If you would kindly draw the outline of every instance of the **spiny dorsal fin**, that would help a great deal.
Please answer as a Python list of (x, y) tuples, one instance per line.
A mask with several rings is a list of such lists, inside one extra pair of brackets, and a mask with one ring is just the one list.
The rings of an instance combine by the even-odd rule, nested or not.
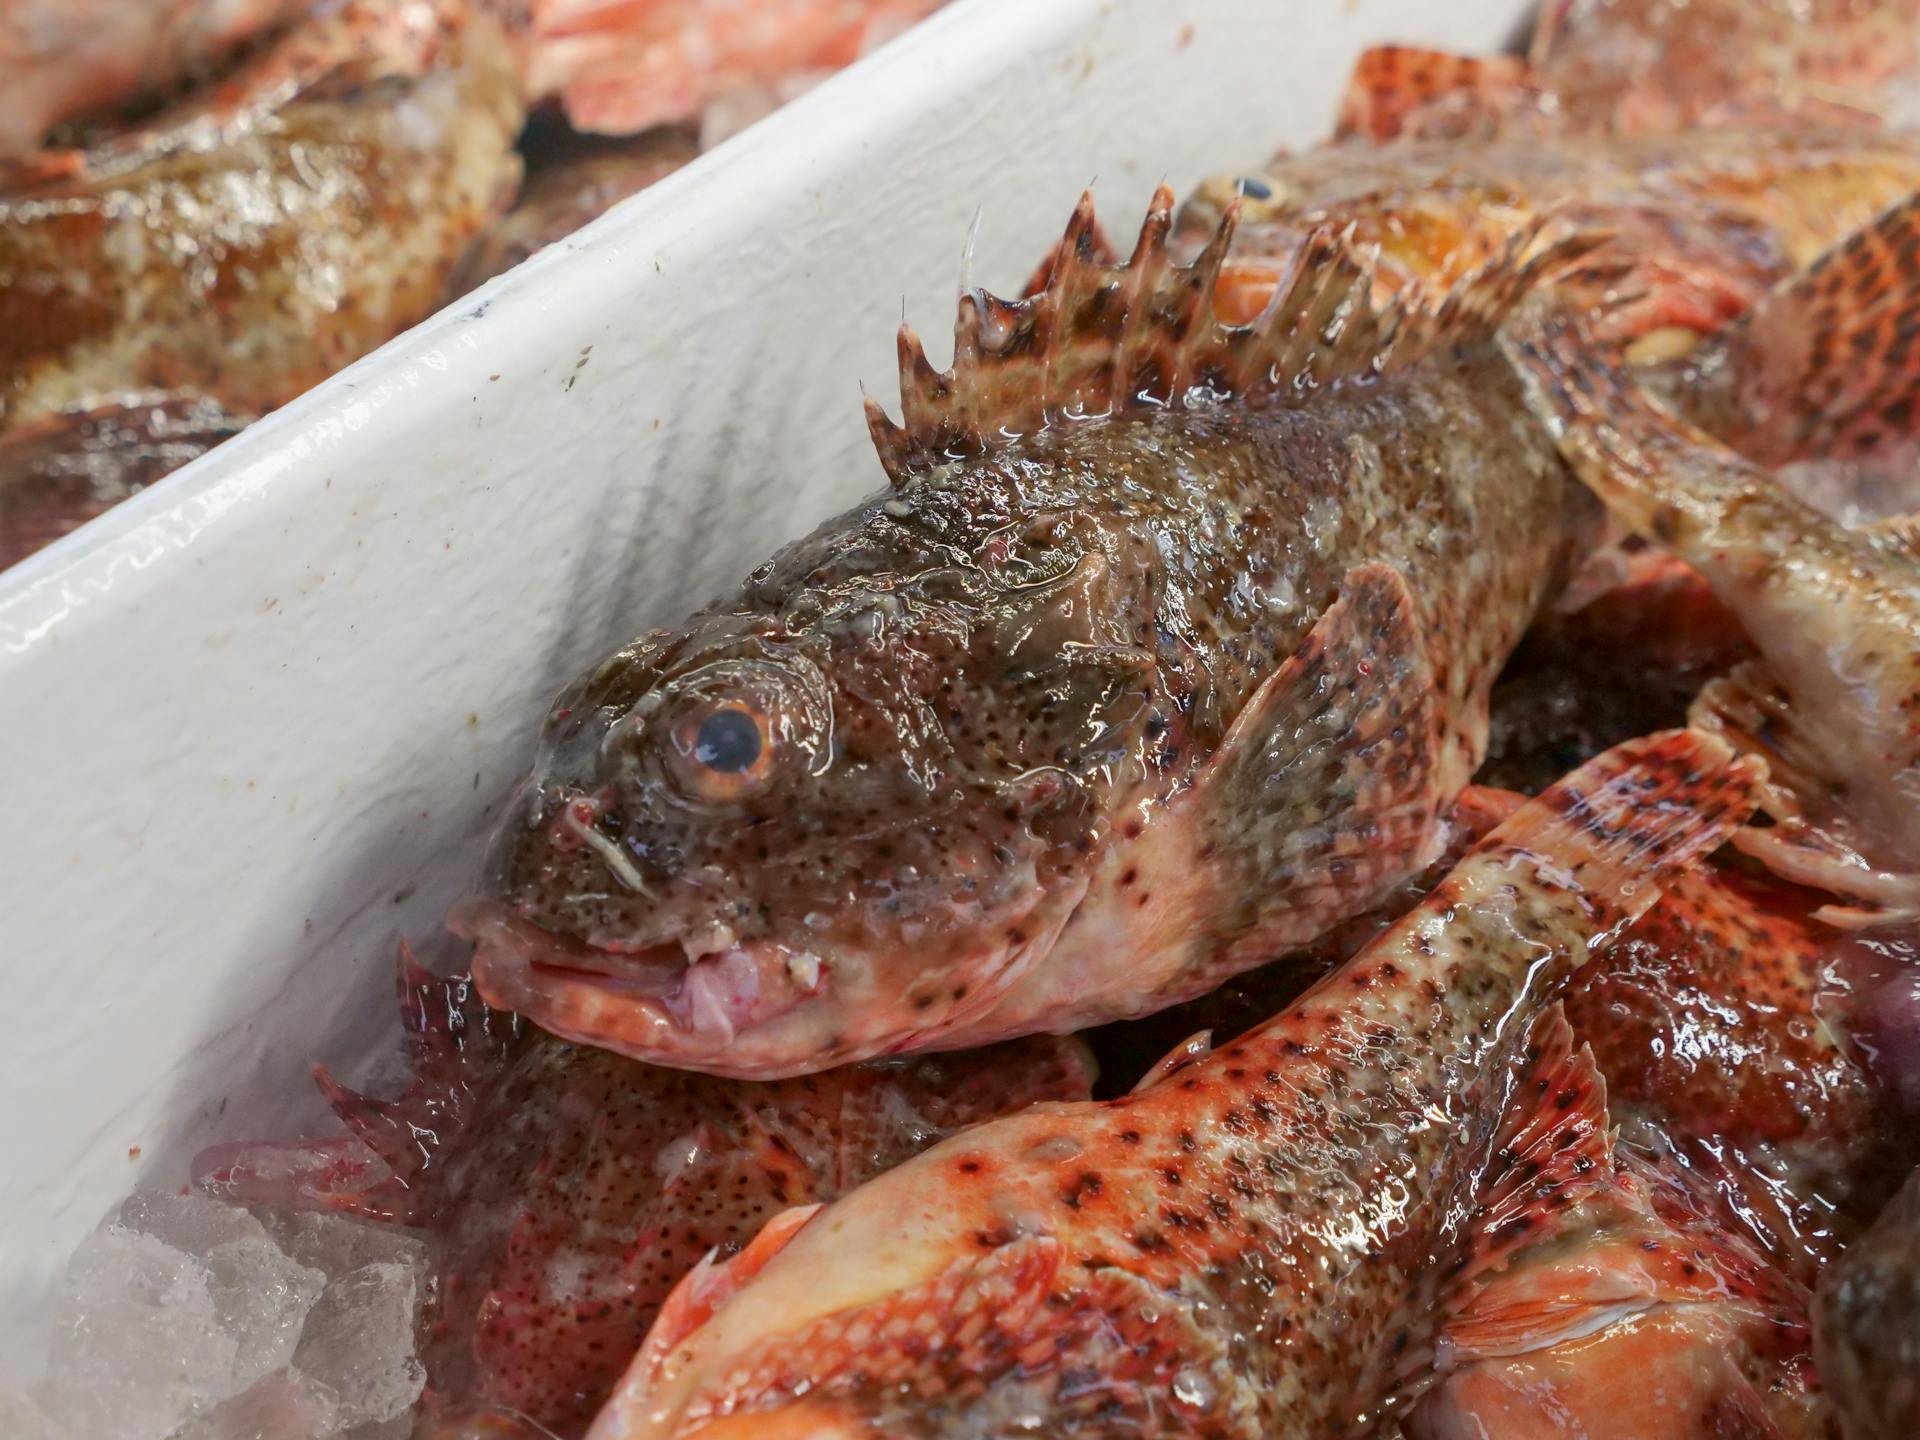
[(866, 416), (881, 460), (895, 483), (944, 460), (983, 455), (1012, 439), (1061, 423), (1229, 401), (1256, 405), (1298, 403), (1326, 385), (1367, 381), (1411, 363), (1439, 346), (1484, 338), (1545, 269), (1588, 251), (1598, 238), (1577, 236), (1522, 259), (1540, 233), (1538, 225), (1515, 237), (1502, 254), (1464, 279), (1433, 310), (1374, 304), (1372, 264), (1355, 255), (1350, 233), (1323, 226), (1307, 238), (1260, 315), (1245, 325), (1226, 324), (1215, 310), (1215, 290), (1237, 224), (1238, 204), (1230, 206), (1209, 244), (1190, 266), (1175, 264), (1166, 250), (1175, 201), (1164, 185), (1155, 195), (1130, 259), (1116, 266), (1103, 260), (1090, 192), (1083, 195), (1057, 248), (1046, 286), (1026, 298), (1009, 302), (974, 288), (961, 294), (952, 369), (937, 372), (910, 326), (898, 336), (903, 420), (896, 426), (869, 396)]

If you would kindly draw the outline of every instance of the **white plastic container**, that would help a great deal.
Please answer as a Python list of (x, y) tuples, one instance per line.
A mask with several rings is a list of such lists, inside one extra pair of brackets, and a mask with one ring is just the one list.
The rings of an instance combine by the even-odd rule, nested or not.
[(391, 968), (398, 935), (433, 944), (446, 906), (467, 884), (500, 804), (520, 776), (551, 693), (618, 640), (684, 613), (821, 518), (882, 483), (860, 416), (859, 383), (893, 402), (893, 332), (904, 309), (929, 338), (950, 326), (962, 237), (982, 211), (974, 277), (1009, 292), (1026, 278), (1091, 180), (1108, 230), (1124, 244), (1158, 181), (1176, 185), (1323, 136), (1354, 55), (1388, 38), (1486, 51), (1510, 39), (1529, 7), (1514, 0), (961, 0), (918, 30), (284, 409), (176, 476), (0, 578), (0, 964), (10, 1016), (0, 1077), (0, 1334), (23, 1335), (71, 1247), (133, 1184), (180, 1184), (191, 1153), (213, 1139), (290, 1135), (318, 1120), (306, 1067), (320, 1057), (349, 1072), (393, 1041)]

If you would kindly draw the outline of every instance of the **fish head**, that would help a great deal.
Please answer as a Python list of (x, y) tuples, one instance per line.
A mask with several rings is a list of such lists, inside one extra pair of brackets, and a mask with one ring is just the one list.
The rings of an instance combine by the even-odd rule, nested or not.
[(549, 718), (538, 763), (496, 845), (490, 898), (459, 908), (453, 924), (479, 944), (473, 967), (484, 994), (557, 1033), (645, 1060), (755, 1079), (798, 1073), (904, 1049), (938, 1048), (937, 1037), (989, 1006), (1029, 959), (1045, 952), (1083, 889), (1101, 762), (1084, 754), (1118, 685), (1113, 666), (1059, 661), (1086, 632), (1086, 575), (1075, 557), (1028, 585), (1014, 585), (965, 538), (944, 548), (915, 542), (912, 525), (876, 504), (851, 532), (814, 537), (757, 571), (736, 602), (630, 645), (564, 694)]

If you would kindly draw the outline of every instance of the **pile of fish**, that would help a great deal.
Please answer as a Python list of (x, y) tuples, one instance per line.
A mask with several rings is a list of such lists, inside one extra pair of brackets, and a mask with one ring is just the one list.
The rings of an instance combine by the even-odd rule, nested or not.
[(666, 5), (503, 0), (8, 0), (0, 6), (0, 568), (15, 562), (158, 479), (447, 303), (692, 159), (698, 152), (934, 10), (940, 0), (692, 0)]
[(1557, 0), (1524, 59), (1383, 49), (1364, 56), (1330, 144), (1154, 200), (1129, 253), (1115, 252), (1084, 199), (1028, 295), (963, 292), (949, 371), (901, 331), (902, 418), (868, 407), (887, 489), (783, 550), (687, 622), (635, 638), (559, 697), (479, 893), (451, 914), (471, 971), (440, 978), (402, 960), (413, 1081), (392, 1100), (319, 1079), (345, 1130), (304, 1140), (226, 1143), (198, 1158), (195, 1186), (280, 1228), (319, 1212), (424, 1244), (415, 1436), (690, 1440), (1073, 1436), (1907, 1440), (1920, 1423), (1920, 845), (1920, 135), (1908, 130), (1920, 7), (1891, 0)]

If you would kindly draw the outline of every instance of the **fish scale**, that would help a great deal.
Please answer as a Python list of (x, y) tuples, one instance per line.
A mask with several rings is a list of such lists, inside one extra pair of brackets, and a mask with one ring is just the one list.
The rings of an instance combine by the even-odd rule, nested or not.
[(1609, 1178), (1602, 1083), (1553, 1002), (1590, 949), (1653, 904), (1665, 879), (1722, 841), (1754, 805), (1757, 768), (1711, 737), (1674, 731), (1608, 752), (1494, 829), (1415, 910), (1284, 1013), (1225, 1048), (1111, 1102), (1047, 1105), (965, 1132), (819, 1212), (797, 1212), (733, 1261), (702, 1266), (681, 1283), (592, 1438), (979, 1434), (1322, 1436), (1364, 1433), (1417, 1396), (1437, 1329), (1545, 1220)]
[[(1143, 1013), (1205, 991), (1236, 971), (1313, 942), (1433, 858), (1440, 818), (1485, 752), (1487, 696), (1498, 669), (1586, 539), (1596, 507), (1569, 479), (1492, 335), (1512, 304), (1592, 242), (1537, 246), (1526, 232), (1434, 306), (1375, 307), (1366, 260), (1329, 230), (1254, 322), (1228, 325), (1212, 308), (1233, 218), (1190, 267), (1168, 259), (1173, 197), (1161, 191), (1126, 264), (1103, 262), (1090, 200), (1076, 210), (1041, 290), (1019, 301), (964, 295), (951, 370), (935, 372), (910, 330), (901, 336), (902, 423), (869, 404), (869, 423), (893, 488), (788, 548), (684, 626), (642, 637), (563, 694), (550, 719), (537, 771), (497, 842), (492, 893), (454, 912), (487, 998), (566, 1036), (658, 1062), (747, 1077), (792, 1074), (883, 1053), (950, 1048)], [(706, 725), (754, 727), (752, 756), (724, 774), (700, 758)]]

